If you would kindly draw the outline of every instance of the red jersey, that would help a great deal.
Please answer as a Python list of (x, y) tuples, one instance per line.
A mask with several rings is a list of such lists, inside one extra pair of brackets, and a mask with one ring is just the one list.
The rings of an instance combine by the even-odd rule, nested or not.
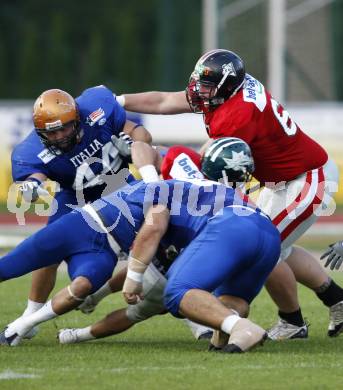
[(317, 143), (302, 131), (296, 123), (291, 119), (289, 114), (270, 94), (259, 81), (247, 74), (244, 88), (212, 112), (205, 115), (205, 122), (210, 137), (215, 139), (223, 137), (235, 137), (243, 139), (251, 148), (255, 164), (254, 177), (262, 183), (273, 182), (289, 181), (306, 172), (317, 168), (325, 164), (329, 158), (326, 151)]
[(161, 172), (162, 176), (165, 180), (174, 178), (182, 180), (183, 179), (192, 179), (197, 178), (201, 179), (205, 177), (203, 175), (200, 171), (201, 163), (201, 158), (200, 154), (189, 148), (181, 145), (176, 145), (169, 148), (166, 154), (163, 159), (161, 167)]

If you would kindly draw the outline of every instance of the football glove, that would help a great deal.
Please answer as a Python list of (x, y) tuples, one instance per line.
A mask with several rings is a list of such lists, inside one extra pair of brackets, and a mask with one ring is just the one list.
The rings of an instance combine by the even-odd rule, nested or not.
[(131, 146), (133, 142), (132, 138), (127, 134), (123, 132), (120, 132), (118, 138), (116, 135), (112, 135), (111, 140), (113, 144), (116, 148), (121, 156), (127, 159), (131, 159)]
[(19, 186), (19, 190), (22, 194), (23, 197), (25, 201), (29, 203), (34, 202), (41, 196), (44, 196), (49, 195), (49, 192), (43, 188), (41, 184), (43, 184), (37, 179), (29, 179), (27, 180), (22, 182)]
[(336, 269), (337, 270), (339, 269), (343, 261), (343, 241), (338, 241), (338, 242), (331, 244), (327, 250), (320, 258), (322, 260), (326, 258), (325, 268), (326, 266), (327, 268), (330, 264), (330, 269), (332, 270)]

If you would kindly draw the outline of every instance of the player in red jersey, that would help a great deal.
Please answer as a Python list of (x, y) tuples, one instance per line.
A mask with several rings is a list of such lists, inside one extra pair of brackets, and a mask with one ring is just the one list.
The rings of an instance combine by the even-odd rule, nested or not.
[(214, 50), (203, 55), (197, 62), (185, 92), (149, 92), (136, 94), (122, 95), (119, 100), (127, 110), (156, 114), (174, 114), (187, 112), (202, 113), (210, 139), (232, 136), (241, 138), (250, 145), (256, 165), (255, 176), (264, 186), (257, 203), (264, 211), (268, 213), (279, 230), (283, 241), (280, 261), (268, 280), (266, 287), (279, 309), (280, 321), (270, 329), (269, 335), (271, 339), (300, 338), (308, 337), (308, 330), (301, 313), (297, 296), (296, 280), (312, 289), (320, 299), (330, 310), (329, 336), (337, 336), (343, 329), (343, 289), (330, 279), (313, 256), (301, 248), (293, 246), (294, 242), (313, 224), (322, 209), (327, 208), (333, 192), (337, 190), (338, 171), (334, 163), (329, 159), (324, 149), (300, 129), (287, 112), (270, 94), (259, 81), (245, 72), (243, 61), (234, 53), (227, 50)]

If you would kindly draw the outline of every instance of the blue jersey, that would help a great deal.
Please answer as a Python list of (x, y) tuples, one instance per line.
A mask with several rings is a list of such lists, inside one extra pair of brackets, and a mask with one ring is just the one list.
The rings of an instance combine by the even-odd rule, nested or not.
[[(147, 184), (141, 181), (135, 181), (115, 192), (94, 202), (93, 206), (97, 211), (106, 226), (125, 252), (129, 250), (136, 235), (144, 221), (145, 214), (152, 205), (162, 205), (167, 207), (170, 213), (169, 227), (161, 242), (162, 246), (166, 248), (170, 245), (174, 245), (179, 250), (188, 245), (206, 225), (209, 219), (221, 213), (224, 207), (247, 205), (239, 192), (216, 182), (198, 179), (183, 181), (174, 179)], [(254, 209), (249, 209), (248, 214), (254, 212)]]
[(62, 187), (76, 190), (93, 187), (103, 183), (101, 175), (110, 172), (116, 172), (123, 166), (123, 161), (111, 141), (112, 134), (118, 135), (122, 130), (126, 120), (125, 110), (118, 104), (114, 95), (109, 89), (103, 86), (86, 89), (76, 100), (80, 118), (82, 139), (70, 152), (59, 155), (52, 154), (42, 143), (34, 129), (12, 152), (12, 175), (14, 181), (24, 180), (33, 173), (42, 173), (50, 179), (59, 183)]

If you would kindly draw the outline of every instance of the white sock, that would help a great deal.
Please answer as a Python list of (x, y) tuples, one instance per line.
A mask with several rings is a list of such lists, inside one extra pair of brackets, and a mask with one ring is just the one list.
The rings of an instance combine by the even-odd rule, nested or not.
[(77, 333), (77, 338), (81, 341), (85, 341), (93, 339), (95, 339), (95, 336), (92, 335), (90, 329), (91, 331), (91, 326), (89, 326), (85, 328), (81, 328), (75, 329)]
[(197, 339), (203, 334), (210, 331), (212, 331), (214, 330), (210, 328), (192, 321), (186, 318), (183, 319), (183, 320), (190, 329), (195, 338)]
[(95, 303), (93, 304), (97, 304), (104, 298), (112, 293), (112, 291), (110, 287), (109, 282), (107, 282), (95, 292), (91, 295), (92, 299), (92, 301)]
[(25, 335), (31, 328), (41, 323), (49, 320), (58, 316), (53, 310), (51, 304), (51, 299), (46, 304), (37, 311), (31, 314), (24, 317), (20, 317), (9, 326), (8, 327), (5, 332), (5, 336), (8, 337), (15, 333), (21, 336)]
[(35, 312), (41, 308), (43, 305), (44, 307), (44, 303), (36, 302), (29, 299), (28, 298), (27, 305), (27, 306), (24, 312), (23, 312), (22, 316), (26, 316), (31, 314)]
[(157, 172), (155, 167), (153, 165), (149, 164), (149, 165), (142, 166), (142, 167), (138, 169), (139, 172), (143, 179), (145, 183), (155, 182), (160, 180)]
[(232, 315), (229, 315), (229, 316), (225, 318), (221, 325), (221, 330), (226, 333), (229, 334), (231, 333), (232, 329), (237, 322), (238, 321), (242, 318), (235, 314)]

